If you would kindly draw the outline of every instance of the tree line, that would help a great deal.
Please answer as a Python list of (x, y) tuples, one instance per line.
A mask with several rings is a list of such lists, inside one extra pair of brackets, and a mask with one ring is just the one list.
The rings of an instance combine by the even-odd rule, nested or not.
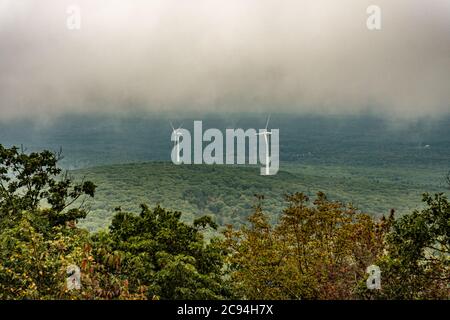
[[(423, 195), (424, 208), (398, 218), (393, 209), (388, 216), (376, 219), (349, 204), (329, 200), (324, 193), (318, 193), (315, 199), (310, 199), (303, 193), (286, 194), (286, 206), (276, 224), (271, 224), (264, 208), (264, 196), (256, 195), (254, 209), (246, 225), (238, 228), (227, 226), (221, 228), (207, 215), (187, 224), (181, 220), (182, 212), (170, 211), (158, 206), (152, 209), (143, 204), (138, 214), (117, 209), (108, 230), (92, 233), (76, 226), (78, 221), (86, 217), (89, 211), (84, 200), (95, 195), (96, 187), (92, 181), (75, 182), (57, 166), (61, 156), (47, 151), (27, 153), (17, 147), (7, 148), (0, 145), (0, 299), (449, 299), (450, 291), (450, 204), (445, 194)], [(372, 264), (381, 269), (381, 289), (369, 289), (366, 283), (368, 277), (367, 268)], [(72, 289), (68, 284), (68, 267), (74, 265), (80, 269), (80, 289)], [(220, 230), (220, 236), (205, 240), (204, 231), (208, 229)]]

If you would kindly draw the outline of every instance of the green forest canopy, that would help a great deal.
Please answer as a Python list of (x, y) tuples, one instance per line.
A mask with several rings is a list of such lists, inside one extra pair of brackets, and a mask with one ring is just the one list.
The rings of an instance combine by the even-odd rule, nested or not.
[[(77, 226), (77, 222), (89, 214), (83, 201), (74, 207), (77, 200), (94, 197), (97, 185), (88, 180), (75, 182), (58, 168), (58, 156), (47, 151), (25, 154), (21, 149), (0, 147), (0, 298), (5, 299), (308, 299), (449, 299), (450, 203), (443, 193), (423, 194), (424, 208), (398, 218), (392, 210), (388, 217), (377, 218), (360, 212), (350, 205), (328, 199), (321, 191), (311, 200), (305, 193), (291, 192), (285, 197), (286, 204), (277, 223), (270, 223), (264, 205), (264, 196), (257, 196), (247, 224), (237, 227), (227, 226), (222, 237), (205, 241), (204, 231), (219, 227), (209, 216), (203, 216), (189, 223), (181, 221), (182, 213), (157, 206), (153, 209), (142, 204), (138, 214), (116, 208), (111, 224), (107, 230), (91, 233)], [(377, 264), (382, 271), (382, 289), (370, 291), (365, 285), (367, 265)], [(67, 268), (74, 264), (81, 269), (81, 286), (79, 290), (69, 290), (67, 283)]]

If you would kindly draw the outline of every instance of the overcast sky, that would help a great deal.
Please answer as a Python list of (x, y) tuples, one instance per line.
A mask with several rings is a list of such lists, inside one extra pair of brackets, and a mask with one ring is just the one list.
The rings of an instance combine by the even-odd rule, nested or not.
[[(130, 110), (174, 111), (181, 110), (346, 113), (370, 112), (402, 117), (438, 116), (450, 112), (450, 0), (444, 0), (239, 0), (88, 0), (84, 1), (48, 0), (0, 0), (0, 109), (2, 118), (70, 112), (126, 112)], [(366, 28), (367, 8), (372, 3), (382, 8), (382, 30), (370, 31)], [(66, 27), (67, 7), (71, 4), (78, 4), (81, 10), (81, 30), (70, 30)]]

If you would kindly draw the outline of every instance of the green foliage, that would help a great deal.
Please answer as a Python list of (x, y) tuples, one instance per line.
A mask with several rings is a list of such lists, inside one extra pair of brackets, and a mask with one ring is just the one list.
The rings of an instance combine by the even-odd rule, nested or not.
[(39, 153), (34, 152), (29, 154), (25, 153), (17, 147), (7, 148), (0, 145), (0, 221), (9, 223), (15, 220), (18, 215), (21, 211), (35, 211), (43, 202), (51, 207), (46, 211), (51, 221), (52, 225), (64, 225), (66, 222), (73, 221), (86, 217), (86, 211), (82, 208), (68, 208), (73, 204), (81, 197), (85, 195), (93, 197), (96, 187), (92, 182), (88, 181), (78, 184), (73, 184), (73, 181), (66, 175), (61, 176), (62, 171), (57, 165), (60, 156), (45, 150)]
[(450, 204), (447, 198), (442, 194), (436, 194), (432, 196), (424, 193), (423, 201), (428, 205), (425, 209), (420, 211), (416, 210), (411, 215), (406, 215), (395, 221), (391, 232), (387, 238), (387, 254), (378, 262), (382, 270), (383, 282), (383, 290), (373, 297), (379, 298), (398, 299), (415, 299), (450, 298)]
[[(450, 204), (444, 193), (425, 194), (423, 209), (395, 219), (393, 210), (388, 218), (379, 219), (359, 211), (353, 205), (330, 200), (320, 191), (312, 204), (306, 193), (288, 193), (279, 219), (273, 219), (277, 212), (271, 197), (259, 196), (247, 223), (226, 226), (223, 237), (204, 240), (219, 228), (212, 216), (193, 213), (186, 220), (179, 211), (167, 210), (158, 205), (153, 210), (143, 204), (139, 215), (120, 209), (121, 205), (138, 199), (119, 200), (109, 229), (93, 234), (77, 226), (77, 221), (88, 215), (82, 199), (95, 196), (96, 186), (90, 181), (76, 183), (56, 165), (60, 157), (47, 151), (27, 154), (15, 147), (8, 149), (0, 145), (0, 299), (225, 299), (229, 298), (262, 299), (449, 299)], [(287, 182), (295, 174), (285, 172), (266, 186), (257, 178), (252, 185), (246, 175), (255, 174), (253, 169), (242, 167), (231, 168), (226, 177), (232, 173), (231, 188), (223, 195), (215, 194), (224, 181), (204, 178), (205, 167), (165, 172), (175, 179), (182, 173), (183, 179), (198, 171), (200, 175), (185, 192), (185, 201), (197, 201), (198, 212), (214, 212), (218, 215), (226, 209), (233, 192), (240, 195), (237, 211), (251, 210), (246, 203), (249, 191), (262, 190), (278, 193), (277, 184), (287, 189), (294, 189)], [(382, 290), (368, 290), (365, 286), (366, 266), (377, 264), (382, 270)], [(78, 265), (81, 272), (81, 290), (68, 290), (66, 282), (68, 265)], [(151, 170), (148, 174), (160, 184), (166, 182)], [(216, 175), (222, 171), (212, 166), (208, 174)], [(238, 222), (240, 218), (232, 219), (231, 215), (221, 221)], [(139, 181), (132, 177), (125, 186)], [(238, 178), (232, 170), (238, 170), (242, 173)], [(178, 191), (167, 196), (176, 198)], [(209, 182), (205, 187), (200, 187), (203, 181)], [(270, 214), (265, 212), (267, 202)]]
[[(91, 241), (89, 233), (75, 226), (77, 220), (86, 216), (87, 212), (82, 206), (71, 207), (76, 201), (84, 196), (94, 197), (95, 186), (90, 180), (75, 185), (67, 175), (61, 175), (62, 171), (57, 165), (59, 156), (47, 151), (27, 154), (15, 147), (8, 149), (0, 145), (0, 299), (25, 299), (94, 298), (105, 298), (103, 286), (112, 286), (109, 275), (96, 272), (101, 266), (93, 260), (91, 253)], [(72, 264), (81, 265), (83, 285), (82, 292), (69, 292), (66, 287), (66, 268)]]
[(432, 167), (394, 167), (382, 168), (365, 166), (311, 165), (283, 163), (279, 174), (270, 177), (259, 176), (259, 166), (229, 166), (187, 165), (175, 166), (170, 163), (154, 163), (106, 166), (80, 170), (70, 172), (77, 178), (87, 177), (98, 185), (95, 199), (87, 202), (91, 209), (89, 216), (80, 224), (93, 232), (107, 227), (111, 221), (114, 208), (121, 206), (125, 211), (138, 212), (140, 203), (158, 204), (167, 209), (183, 211), (182, 219), (186, 222), (192, 222), (197, 218), (205, 215), (211, 216), (218, 225), (223, 226), (229, 224), (238, 227), (247, 222), (247, 218), (253, 211), (254, 194), (265, 194), (264, 208), (270, 223), (276, 223), (285, 205), (284, 194), (302, 190), (310, 199), (319, 191), (326, 193), (328, 197), (346, 203), (350, 203), (375, 217), (380, 217), (394, 207), (398, 215), (406, 214), (422, 206), (418, 200), (425, 189), (433, 193), (443, 191), (443, 176), (448, 168)]
[[(15, 225), (0, 232), (0, 299), (133, 299), (146, 297), (141, 293), (129, 293), (126, 278), (117, 277), (112, 271), (120, 268), (120, 260), (113, 254), (102, 252), (96, 252), (94, 260), (93, 243), (87, 231), (74, 227), (60, 226), (52, 226), (46, 214), (40, 211), (28, 212), (23, 211), (20, 215)], [(66, 270), (68, 265), (80, 265), (82, 289), (69, 291), (66, 286)], [(105, 260), (113, 258), (114, 264), (108, 264)]]
[(49, 228), (39, 218), (37, 212), (22, 212), (13, 227), (1, 231), (0, 236), (0, 298), (5, 299), (44, 299), (57, 297), (64, 289), (62, 285), (64, 280), (64, 269), (65, 263), (73, 262), (77, 243), (83, 235), (73, 233), (64, 227), (60, 226)]
[(289, 206), (284, 210), (279, 224), (271, 228), (259, 204), (250, 219), (250, 227), (235, 231), (230, 227), (225, 234), (228, 244), (233, 250), (230, 262), (233, 271), (232, 278), (237, 290), (245, 297), (252, 299), (348, 299), (354, 297), (354, 291), (364, 274), (366, 266), (370, 265), (383, 252), (382, 239), (386, 228), (382, 222), (377, 223), (369, 216), (358, 212), (355, 208), (327, 200), (323, 193), (319, 193), (313, 206), (309, 206), (309, 198), (301, 193), (285, 196)]
[[(210, 226), (215, 230), (217, 226), (210, 217), (202, 217), (194, 221), (192, 226), (180, 221), (181, 213), (166, 211), (160, 207), (150, 210), (144, 204), (139, 216), (117, 210), (109, 231), (92, 236), (86, 231), (76, 227), (76, 221), (86, 216), (87, 212), (84, 208), (73, 206), (84, 194), (93, 198), (96, 186), (89, 180), (75, 185), (57, 166), (58, 156), (49, 152), (25, 154), (17, 148), (6, 149), (0, 146), (0, 240), (0, 298), (11, 299), (29, 298), (34, 299), (137, 299), (152, 298), (175, 299), (214, 299), (226, 297), (230, 294), (223, 282), (223, 252), (218, 240), (214, 239), (206, 243), (201, 232)], [(66, 268), (72, 264), (80, 266), (82, 290), (66, 290)]]
[(180, 221), (181, 213), (168, 211), (158, 206), (152, 210), (143, 205), (139, 215), (118, 211), (114, 217), (108, 233), (99, 238), (99, 243), (110, 251), (120, 252), (123, 257), (121, 272), (128, 276), (130, 291), (143, 285), (147, 288), (147, 298), (157, 297), (163, 299), (214, 299), (223, 298), (229, 295), (224, 285), (222, 268), (224, 263), (222, 249), (218, 244), (218, 240), (213, 239), (210, 243), (206, 244), (200, 231), (208, 226), (216, 227), (209, 217), (199, 219), (191, 226)]

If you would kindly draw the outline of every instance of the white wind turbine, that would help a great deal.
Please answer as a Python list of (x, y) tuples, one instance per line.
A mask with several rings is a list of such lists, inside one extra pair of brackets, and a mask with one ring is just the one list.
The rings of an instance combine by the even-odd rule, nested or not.
[(267, 119), (266, 125), (265, 129), (256, 134), (256, 135), (260, 135), (264, 136), (265, 146), (265, 175), (269, 175), (269, 167), (270, 169), (269, 162), (269, 152), (268, 135), (271, 135), (272, 133), (271, 131), (267, 131), (269, 122), (270, 120), (270, 114)]
[(171, 121), (170, 124), (173, 130), (173, 134), (175, 135), (175, 142), (174, 142), (176, 145), (176, 162), (179, 163), (180, 163), (180, 148), (179, 144), (180, 140), (180, 136), (182, 136), (181, 130), (182, 124), (180, 125), (178, 129), (175, 129)]

